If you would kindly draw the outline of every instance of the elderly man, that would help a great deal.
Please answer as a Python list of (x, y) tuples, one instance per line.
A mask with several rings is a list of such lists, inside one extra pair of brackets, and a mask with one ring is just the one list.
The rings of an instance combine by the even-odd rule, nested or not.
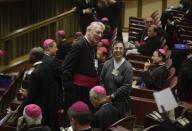
[(34, 104), (28, 104), (30, 105), (26, 105), (23, 112), (23, 116), (22, 116), (18, 119), (17, 126), (17, 130), (24, 131), (52, 131), (48, 126), (42, 125), (41, 126), (42, 115), (42, 111), (40, 107), (38, 105)]
[(58, 131), (57, 114), (57, 113), (62, 107), (62, 101), (63, 99), (61, 95), (59, 94), (62, 92), (58, 85), (58, 84), (54, 77), (55, 77), (52, 72), (51, 66), (47, 64), (48, 63), (42, 61), (44, 56), (44, 52), (42, 48), (40, 47), (36, 47), (30, 50), (29, 57), (31, 64), (33, 64), (33, 69), (30, 76), (29, 77), (29, 86), (27, 92), (28, 92), (27, 96), (24, 100), (22, 105), (19, 110), (20, 111), (22, 110), (23, 106), (33, 103), (38, 105), (41, 107), (43, 116), (42, 123), (47, 125), (51, 127), (54, 131)]
[(144, 20), (146, 28), (139, 33), (137, 37), (137, 41), (136, 39), (135, 44), (137, 46), (141, 46), (139, 45), (146, 39), (147, 35), (147, 31), (149, 27), (153, 24), (154, 24), (154, 21), (152, 17), (149, 16), (144, 19)]
[(96, 55), (95, 46), (100, 40), (102, 36), (105, 26), (100, 22), (92, 22), (87, 28), (87, 30), (85, 36), (78, 39), (76, 43), (74, 43), (71, 50), (66, 57), (63, 67), (63, 81), (65, 89), (66, 99), (66, 107), (68, 107), (73, 103), (78, 100), (81, 100), (85, 102), (90, 106), (91, 106), (90, 102), (89, 101), (89, 91), (92, 87), (96, 85), (98, 81), (97, 71), (98, 63), (96, 59)]
[(100, 86), (94, 86), (90, 91), (90, 100), (93, 106), (98, 109), (94, 114), (94, 118), (92, 123), (92, 127), (97, 129), (98, 130), (104, 131), (105, 130), (111, 125), (120, 119), (121, 117), (120, 113), (117, 108), (112, 105), (111, 103), (107, 103), (106, 98), (106, 91), (104, 87)]
[(69, 129), (72, 127), (72, 130), (75, 131), (93, 131), (92, 126), (91, 128), (92, 114), (87, 104), (81, 101), (76, 101), (78, 102), (73, 103), (71, 107), (69, 108), (67, 113), (69, 117), (70, 121), (70, 123), (71, 127)]

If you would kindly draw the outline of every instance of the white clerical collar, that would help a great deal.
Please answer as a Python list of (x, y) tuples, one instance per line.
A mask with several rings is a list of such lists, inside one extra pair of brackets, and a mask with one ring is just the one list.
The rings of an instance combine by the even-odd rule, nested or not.
[(86, 35), (84, 36), (87, 41), (90, 45), (92, 45), (90, 41), (88, 39)]
[(42, 63), (42, 61), (38, 61), (34, 63), (33, 66), (34, 66), (38, 65)]
[(125, 58), (123, 58), (119, 61), (116, 61), (114, 58), (114, 68), (117, 69), (122, 65), (125, 60)]
[(44, 54), (48, 56), (51, 56), (49, 54), (45, 52)]

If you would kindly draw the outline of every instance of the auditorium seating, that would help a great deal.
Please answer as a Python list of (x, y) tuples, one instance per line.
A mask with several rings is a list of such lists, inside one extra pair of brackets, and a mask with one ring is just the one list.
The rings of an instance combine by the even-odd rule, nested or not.
[(0, 126), (0, 131), (16, 131), (16, 127), (8, 126)]
[(144, 29), (145, 29), (145, 26), (144, 19), (135, 17), (129, 17), (129, 30), (128, 37), (128, 41), (135, 41), (137, 37), (138, 34)]
[[(150, 89), (146, 87), (142, 87), (144, 88), (132, 88), (131, 95), (132, 96), (141, 97), (143, 98), (154, 99), (153, 96), (153, 92), (158, 91), (154, 89)], [(177, 76), (175, 76), (167, 80), (165, 84), (165, 88), (171, 88), (174, 93), (175, 89), (175, 88), (177, 84), (178, 80)], [(163, 87), (162, 89), (164, 89)]]
[(143, 131), (157, 131), (158, 124), (153, 124), (155, 125), (152, 125), (144, 129)]
[(136, 117), (134, 116), (127, 116), (119, 120), (110, 126), (106, 131), (111, 131), (108, 129), (118, 128), (116, 127), (120, 126), (131, 131), (133, 131), (134, 125), (135, 127)]
[(148, 62), (149, 59), (151, 62), (151, 57), (146, 56), (138, 54), (130, 54), (126, 56), (126, 59), (131, 60), (135, 60), (139, 61)]
[(135, 114), (136, 119), (136, 123), (140, 125), (143, 125), (144, 121), (145, 115), (155, 110), (157, 110), (156, 104), (155, 101), (150, 99), (138, 97), (132, 96), (130, 98), (132, 113), (134, 116)]
[(177, 70), (173, 67), (171, 67), (168, 71), (168, 75), (167, 80), (171, 78), (175, 75), (176, 71)]
[(131, 131), (121, 126), (115, 126), (117, 127), (112, 127), (106, 130), (107, 131)]
[(12, 124), (16, 125), (16, 121), (12, 121), (11, 126), (7, 124), (7, 120), (8, 121), (13, 117), (10, 117), (15, 114), (12, 114), (8, 117), (6, 116), (10, 114), (10, 113), (7, 114), (7, 110), (9, 107), (10, 106), (12, 110), (16, 109), (21, 102), (16, 102), (12, 101), (15, 99), (17, 93), (21, 86), (21, 84), (25, 70), (25, 68), (22, 70), (21, 70), (17, 76), (17, 78), (13, 81), (9, 87), (4, 93), (1, 98), (0, 103), (0, 111), (1, 121), (3, 117), (4, 118), (7, 118), (1, 123), (0, 130), (5, 131), (11, 131), (15, 130), (16, 127), (12, 126)]
[(168, 70), (172, 65), (173, 63), (172, 59), (169, 59), (165, 61), (165, 64)]

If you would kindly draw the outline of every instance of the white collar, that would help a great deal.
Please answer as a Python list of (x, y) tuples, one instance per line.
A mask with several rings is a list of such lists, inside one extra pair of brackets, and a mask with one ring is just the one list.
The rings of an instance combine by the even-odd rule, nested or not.
[(38, 64), (44, 63), (42, 61), (38, 61), (34, 63), (33, 66), (40, 65)]
[(84, 36), (88, 43), (92, 46), (91, 42), (89, 40), (86, 35)]
[(120, 61), (116, 61), (114, 58), (114, 69), (118, 69), (123, 63), (125, 60), (125, 58), (122, 58)]

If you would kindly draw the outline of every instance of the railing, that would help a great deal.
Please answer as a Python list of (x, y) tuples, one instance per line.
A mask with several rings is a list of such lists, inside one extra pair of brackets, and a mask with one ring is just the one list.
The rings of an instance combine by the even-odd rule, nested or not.
[(27, 54), (30, 50), (32, 48), (36, 46), (41, 46), (42, 41), (46, 38), (55, 38), (55, 34), (56, 30), (60, 29), (64, 29), (67, 33), (68, 37), (72, 36), (78, 29), (77, 17), (74, 14), (75, 8), (73, 8), (73, 9), (48, 19), (42, 21), (23, 28), (16, 30), (9, 34), (1, 38), (0, 39), (0, 48), (5, 51), (5, 55), (1, 61), (1, 66), (6, 66), (12, 62), (10, 61), (14, 61), (15, 59)]

